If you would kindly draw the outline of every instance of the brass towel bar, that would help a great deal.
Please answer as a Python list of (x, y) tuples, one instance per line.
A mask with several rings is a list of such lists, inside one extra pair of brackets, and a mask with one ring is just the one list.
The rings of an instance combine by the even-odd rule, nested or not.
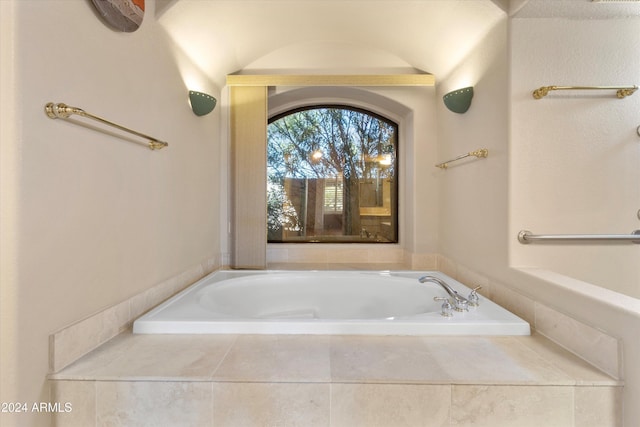
[(535, 99), (540, 99), (546, 96), (550, 91), (559, 90), (616, 90), (616, 94), (618, 98), (623, 98), (632, 95), (638, 88), (638, 86), (635, 85), (631, 86), (544, 86), (534, 90), (532, 94)]
[(112, 122), (103, 118), (96, 116), (76, 107), (72, 107), (62, 103), (55, 104), (50, 102), (45, 105), (45, 112), (49, 118), (54, 119), (61, 118), (66, 119), (75, 114), (84, 117), (89, 118), (118, 129), (135, 135), (148, 140), (148, 148), (152, 150), (161, 149), (168, 146), (168, 143), (159, 140), (153, 137), (144, 134)]
[(488, 155), (488, 150), (485, 148), (480, 149), (466, 153), (455, 158), (435, 165), (437, 167), (443, 169), (447, 169), (449, 163), (463, 159), (467, 157), (474, 156), (478, 158), (486, 158)]

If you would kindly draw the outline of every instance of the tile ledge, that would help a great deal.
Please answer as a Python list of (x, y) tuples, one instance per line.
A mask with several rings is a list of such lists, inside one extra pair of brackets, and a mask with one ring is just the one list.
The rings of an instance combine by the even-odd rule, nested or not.
[(136, 318), (143, 313), (208, 274), (220, 268), (216, 258), (211, 258), (189, 267), (184, 271), (159, 283), (152, 287), (135, 295), (128, 299), (97, 312), (57, 330), (49, 336), (49, 369), (50, 373), (56, 373), (99, 348), (119, 335), (126, 332)]
[[(200, 382), (213, 383), (284, 384), (310, 383), (317, 384), (377, 384), (400, 385), (428, 385), (505, 386), (542, 386), (591, 387), (624, 387), (624, 381), (613, 378), (560, 346), (542, 335), (536, 333), (527, 337), (484, 337), (510, 341), (509, 346), (524, 346), (544, 363), (550, 364), (567, 376), (567, 379), (543, 380), (536, 381), (530, 380), (494, 380), (472, 379), (468, 380), (447, 378), (408, 380), (392, 379), (371, 379), (367, 378), (350, 380), (340, 379), (269, 379), (245, 379), (215, 378), (215, 372), (211, 376), (193, 375), (170, 376), (148, 375), (113, 375), (82, 373), (68, 373), (70, 366), (58, 372), (50, 373), (47, 378), (51, 381), (76, 381), (143, 382)], [(95, 359), (95, 363), (99, 363), (99, 353), (94, 353), (97, 349), (81, 358), (86, 362), (91, 363), (91, 359)], [(130, 339), (136, 339), (130, 328), (112, 339), (126, 339), (128, 334)], [(430, 337), (405, 337), (409, 339), (424, 340)], [(437, 339), (443, 337), (433, 337)]]

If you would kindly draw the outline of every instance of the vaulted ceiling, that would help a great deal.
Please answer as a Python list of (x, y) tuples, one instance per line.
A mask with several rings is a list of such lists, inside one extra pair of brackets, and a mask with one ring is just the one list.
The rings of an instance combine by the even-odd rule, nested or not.
[(222, 83), (226, 74), (248, 69), (270, 66), (276, 61), (284, 67), (300, 67), (310, 63), (312, 68), (322, 68), (322, 63), (329, 70), (341, 67), (375, 70), (406, 68), (434, 74), (438, 80), (446, 77), (455, 67), (494, 26), (509, 15), (526, 18), (549, 17), (608, 18), (640, 14), (640, 3), (596, 3), (591, 0), (157, 0), (157, 15), (170, 36), (192, 61), (216, 82)]

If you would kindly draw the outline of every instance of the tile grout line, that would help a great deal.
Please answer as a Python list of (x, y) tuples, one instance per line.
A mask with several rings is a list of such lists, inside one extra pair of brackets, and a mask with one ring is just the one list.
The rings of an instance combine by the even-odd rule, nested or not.
[(215, 379), (215, 376), (220, 367), (226, 359), (233, 348), (236, 344), (239, 338), (239, 335), (235, 334), (233, 340), (229, 345), (225, 353), (216, 366), (212, 372), (209, 377), (209, 381), (213, 383), (222, 382)]
[(214, 427), (215, 425), (215, 390), (214, 392), (215, 386), (215, 382), (211, 381), (210, 384), (211, 399), (210, 402), (210, 414), (211, 426)]
[(94, 408), (93, 415), (95, 426), (98, 426), (98, 386), (97, 381), (93, 381), (94, 399), (93, 398)]

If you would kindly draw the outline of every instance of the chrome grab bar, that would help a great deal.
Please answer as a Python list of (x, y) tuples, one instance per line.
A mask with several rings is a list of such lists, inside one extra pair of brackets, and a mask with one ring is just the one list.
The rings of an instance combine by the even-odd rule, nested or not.
[(168, 146), (168, 143), (128, 128), (87, 112), (79, 108), (69, 106), (63, 103), (54, 104), (50, 102), (45, 105), (45, 112), (48, 117), (52, 119), (63, 118), (61, 119), (66, 119), (74, 114), (97, 121), (148, 140), (147, 147), (152, 150), (161, 149)]
[(615, 234), (598, 234), (594, 235), (590, 234), (554, 235), (535, 235), (527, 230), (523, 230), (518, 233), (518, 241), (523, 244), (527, 244), (537, 242), (569, 242), (573, 241), (580, 242), (588, 242), (592, 241), (599, 242), (611, 242), (640, 244), (640, 230), (636, 230), (627, 235)]

